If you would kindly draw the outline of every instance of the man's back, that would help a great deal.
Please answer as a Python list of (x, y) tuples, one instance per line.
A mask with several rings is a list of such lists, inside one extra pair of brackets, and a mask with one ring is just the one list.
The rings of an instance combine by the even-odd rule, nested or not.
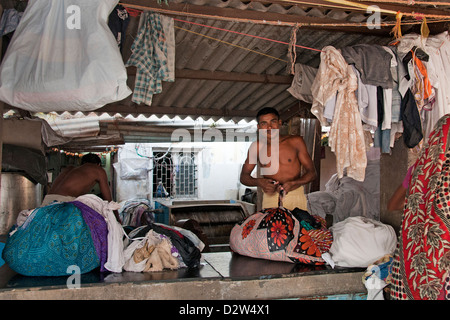
[(111, 201), (111, 199), (106, 172), (99, 165), (91, 163), (85, 163), (79, 167), (69, 168), (58, 176), (48, 193), (49, 194), (55, 194), (67, 196), (77, 197), (90, 192), (97, 182), (99, 183), (101, 192), (105, 200)]

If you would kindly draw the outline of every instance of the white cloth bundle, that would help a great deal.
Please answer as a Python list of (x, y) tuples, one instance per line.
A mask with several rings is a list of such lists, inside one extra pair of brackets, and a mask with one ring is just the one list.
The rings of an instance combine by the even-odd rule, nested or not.
[(10, 105), (26, 110), (36, 112), (65, 111), (89, 111), (97, 109), (108, 103), (122, 100), (132, 93), (126, 85), (127, 75), (121, 54), (115, 39), (107, 24), (107, 18), (119, 0), (41, 0), (39, 1), (29, 1), (27, 7), (10, 43), (0, 68), (0, 99)]
[(333, 235), (333, 243), (329, 251), (335, 264), (339, 266), (350, 267), (367, 267), (375, 261), (388, 254), (392, 254), (396, 248), (397, 242), (397, 237), (393, 228), (389, 225), (384, 224), (378, 221), (359, 216), (357, 217), (350, 217), (332, 226), (330, 229)]

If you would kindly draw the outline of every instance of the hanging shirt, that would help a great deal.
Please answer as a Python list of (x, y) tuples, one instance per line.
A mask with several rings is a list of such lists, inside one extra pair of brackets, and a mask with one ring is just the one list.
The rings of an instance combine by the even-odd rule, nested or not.
[(390, 53), (386, 52), (381, 46), (377, 45), (364, 44), (354, 45), (355, 46), (344, 47), (342, 50), (342, 55), (348, 64), (354, 64), (360, 73), (361, 77), (363, 83), (378, 86), (385, 88), (392, 88), (392, 76), (390, 71), (391, 57)]
[(144, 12), (141, 16), (140, 28), (131, 49), (132, 53), (126, 65), (137, 67), (135, 86), (132, 97), (132, 101), (138, 104), (142, 103), (151, 105), (153, 95), (162, 92), (162, 81), (174, 82), (175, 78), (175, 46), (174, 25), (173, 18), (168, 17), (157, 13)]
[(290, 93), (296, 98), (300, 100), (304, 101), (308, 103), (312, 103), (311, 86), (317, 73), (317, 69), (303, 64), (297, 63), (295, 66), (295, 72), (293, 80), (291, 86), (286, 90)]

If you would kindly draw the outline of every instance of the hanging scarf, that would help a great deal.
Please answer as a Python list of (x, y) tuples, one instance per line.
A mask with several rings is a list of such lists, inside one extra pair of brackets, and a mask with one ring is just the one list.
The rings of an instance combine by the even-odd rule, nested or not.
[(450, 113), (441, 118), (436, 125), (421, 153), (412, 176), (403, 216), (401, 233), (393, 269), (393, 285), (391, 295), (393, 299), (428, 299), (435, 300), (448, 296), (446, 284), (450, 267), (450, 235), (449, 231), (450, 207), (450, 195), (449, 191), (450, 173), (450, 145), (449, 141)]

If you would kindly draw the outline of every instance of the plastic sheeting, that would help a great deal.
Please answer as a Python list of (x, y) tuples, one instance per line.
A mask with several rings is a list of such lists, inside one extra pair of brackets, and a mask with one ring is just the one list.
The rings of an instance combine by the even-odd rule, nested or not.
[(9, 45), (0, 69), (0, 99), (10, 105), (34, 112), (67, 111), (89, 111), (97, 109), (108, 103), (122, 100), (132, 93), (126, 85), (127, 75), (120, 51), (112, 33), (107, 24), (107, 18), (118, 2), (117, 0), (80, 0), (76, 1), (62, 0), (58, 1), (41, 0), (39, 1), (29, 1), (28, 5)]

